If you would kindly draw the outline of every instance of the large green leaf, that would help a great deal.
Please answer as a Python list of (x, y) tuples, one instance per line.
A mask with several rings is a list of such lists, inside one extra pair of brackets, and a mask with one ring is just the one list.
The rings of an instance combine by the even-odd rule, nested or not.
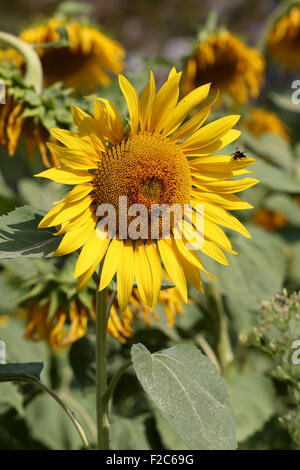
[(0, 217), (0, 259), (20, 257), (43, 257), (48, 256), (55, 251), (62, 237), (53, 237), (54, 230), (48, 229), (38, 229), (38, 224), (45, 214), (44, 212), (31, 206), (24, 206), (16, 209), (12, 212), (4, 216)]
[(260, 430), (276, 411), (276, 395), (272, 381), (268, 378), (256, 372), (246, 372), (226, 377), (225, 382), (228, 390), (231, 396), (231, 400), (237, 424), (237, 437), (238, 441), (243, 441), (256, 432)]
[(147, 394), (174, 430), (188, 447), (192, 449), (236, 449), (235, 430), (235, 423), (228, 395), (222, 377), (211, 362), (195, 347), (183, 344), (152, 354), (141, 344), (137, 344), (132, 347), (131, 352), (134, 369), (138, 379)]
[(155, 420), (157, 429), (160, 435), (160, 438), (165, 448), (169, 450), (188, 450), (189, 448), (185, 445), (183, 441), (180, 437), (172, 428), (168, 422), (156, 408), (154, 411)]

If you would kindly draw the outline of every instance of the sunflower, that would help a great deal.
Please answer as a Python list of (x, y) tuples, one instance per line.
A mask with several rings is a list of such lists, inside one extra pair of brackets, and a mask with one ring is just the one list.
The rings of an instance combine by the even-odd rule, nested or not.
[(27, 314), (27, 326), (24, 337), (34, 341), (47, 340), (53, 349), (66, 347), (79, 339), (85, 335), (88, 319), (90, 316), (89, 310), (78, 301), (72, 301), (68, 308), (62, 303), (53, 313), (50, 302), (41, 304), (38, 300), (34, 299), (29, 301), (26, 311), (21, 312)]
[[(22, 103), (17, 103), (13, 97), (9, 97), (6, 103), (0, 106), (0, 146), (6, 148), (10, 156), (13, 156), (19, 144), (20, 140), (24, 140), (28, 157), (30, 162), (33, 163), (35, 151), (36, 148), (38, 148), (42, 157), (43, 162), (46, 167), (50, 167), (51, 165), (47, 156), (47, 151), (46, 142), (49, 138), (49, 133), (45, 127), (41, 125), (35, 125), (32, 118), (24, 118), (23, 114), (24, 110), (24, 107)], [(57, 166), (57, 163), (54, 156), (53, 164)]]
[(243, 125), (245, 129), (249, 130), (254, 136), (259, 136), (265, 133), (272, 133), (282, 137), (282, 138), (288, 142), (290, 141), (289, 133), (287, 128), (277, 115), (276, 113), (257, 107), (253, 107), (248, 110), (248, 115), (243, 121)]
[[(64, 145), (48, 144), (51, 151), (65, 167), (46, 170), (38, 175), (63, 184), (75, 185), (68, 195), (51, 209), (39, 224), (40, 228), (59, 226), (58, 234), (64, 236), (53, 256), (62, 256), (82, 248), (75, 268), (74, 277), (78, 278), (77, 290), (84, 288), (101, 261), (103, 261), (99, 286), (100, 291), (109, 285), (116, 273), (119, 306), (123, 312), (128, 304), (135, 278), (141, 298), (151, 309), (155, 308), (161, 287), (163, 265), (168, 277), (178, 289), (183, 299), (187, 301), (187, 281), (202, 291), (200, 271), (207, 273), (196, 250), (186, 247), (196, 224), (198, 204), (204, 208), (204, 237), (201, 252), (224, 264), (229, 264), (222, 250), (234, 254), (229, 240), (219, 225), (236, 231), (250, 238), (248, 231), (228, 210), (233, 209), (247, 209), (253, 207), (234, 194), (254, 185), (259, 181), (250, 177), (234, 180), (230, 178), (248, 173), (246, 168), (256, 161), (250, 158), (239, 160), (227, 155), (211, 155), (237, 139), (241, 132), (232, 128), (239, 121), (239, 115), (228, 116), (202, 126), (210, 111), (212, 103), (206, 104), (210, 86), (205, 85), (194, 90), (178, 103), (180, 74), (173, 67), (167, 80), (157, 93), (153, 73), (140, 98), (134, 88), (124, 76), (119, 77), (120, 86), (128, 106), (130, 123), (124, 131), (122, 120), (116, 107), (106, 99), (94, 98), (94, 118), (76, 107), (72, 107), (77, 133), (53, 128), (52, 135)], [(150, 221), (152, 215), (162, 222), (162, 218), (151, 207), (156, 204), (162, 207), (170, 207), (175, 203), (177, 208), (188, 205), (194, 209), (189, 220), (185, 220), (184, 237), (178, 236), (181, 221), (170, 223), (171, 233), (167, 235), (159, 230), (159, 236), (151, 237), (141, 229), (141, 236), (124, 238), (120, 232), (118, 223), (115, 233), (105, 231), (100, 225), (103, 219), (96, 212), (106, 203), (115, 209), (116, 219), (124, 223), (123, 208), (118, 203), (123, 196), (127, 197), (129, 208), (136, 204), (142, 204)], [(191, 110), (201, 104), (202, 109), (182, 125)], [(132, 221), (128, 211), (128, 218), (124, 221), (129, 234), (129, 225)]]
[(222, 94), (230, 95), (235, 104), (243, 104), (249, 101), (250, 97), (257, 97), (264, 80), (265, 66), (265, 60), (258, 50), (249, 47), (239, 39), (235, 37), (227, 31), (222, 30), (218, 33), (212, 33), (204, 40), (199, 43), (196, 48), (193, 55), (188, 59), (184, 71), (181, 91), (184, 96), (200, 85), (207, 83), (211, 83), (213, 88), (220, 90)]
[[(57, 48), (41, 48), (36, 50), (40, 57), (44, 75), (45, 87), (62, 80), (65, 86), (74, 88), (83, 93), (88, 93), (96, 89), (98, 85), (105, 86), (111, 82), (111, 76), (107, 73), (118, 74), (123, 70), (124, 66), (123, 61), (125, 54), (123, 47), (117, 42), (111, 39), (94, 27), (75, 22), (68, 24), (60, 21), (56, 18), (52, 18), (46, 23), (27, 29), (20, 34), (20, 38), (24, 41), (31, 44), (45, 44), (57, 41), (59, 37), (58, 27), (66, 26), (70, 46)], [(20, 63), (20, 59), (16, 59)]]
[(278, 211), (274, 211), (264, 208), (260, 208), (254, 215), (252, 219), (254, 223), (258, 224), (259, 225), (267, 230), (275, 230), (283, 227), (287, 224), (287, 220), (286, 216), (282, 213)]
[(281, 68), (287, 71), (299, 71), (300, 67), (300, 4), (298, 3), (288, 10), (286, 10), (284, 14), (280, 16), (270, 29), (267, 35), (267, 48), (271, 58), (282, 67)]
[[(62, 303), (54, 310), (54, 312), (50, 302), (41, 302), (37, 299), (30, 299), (26, 307), (19, 310), (18, 315), (21, 318), (25, 318), (27, 325), (24, 337), (28, 340), (37, 341), (46, 340), (53, 349), (62, 349), (72, 344), (82, 337), (86, 334), (87, 324), (89, 319), (95, 320), (96, 316), (95, 311), (95, 304), (88, 308), (78, 299), (72, 300), (68, 305), (66, 301)], [(111, 307), (107, 328), (109, 335), (117, 339), (122, 343), (126, 343), (126, 339), (134, 335), (134, 330), (132, 325), (135, 318), (138, 322), (142, 314), (147, 326), (151, 327), (151, 316), (155, 321), (159, 322), (160, 318), (155, 311), (151, 312), (149, 308), (142, 300), (137, 289), (133, 289), (127, 308), (119, 314), (119, 306), (117, 300), (114, 301)], [(168, 325), (173, 326), (177, 312), (180, 316), (183, 312), (182, 299), (177, 288), (172, 288), (160, 292), (159, 297), (160, 304), (168, 320)], [(5, 316), (3, 316), (3, 322), (0, 316), (0, 327), (6, 325)]]

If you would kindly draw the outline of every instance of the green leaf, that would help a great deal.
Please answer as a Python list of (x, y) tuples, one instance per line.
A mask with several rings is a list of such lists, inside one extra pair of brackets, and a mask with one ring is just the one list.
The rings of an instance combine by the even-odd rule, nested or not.
[(35, 382), (40, 382), (40, 374), (43, 368), (43, 363), (37, 362), (33, 362), (31, 363), (26, 363), (4, 364), (0, 364), (0, 382), (15, 381), (30, 382), (34, 381)]
[(79, 436), (69, 417), (66, 414), (62, 408), (50, 397), (45, 394), (41, 394), (32, 400), (26, 407), (25, 416), (33, 438), (34, 438), (48, 447), (48, 448), (56, 450), (64, 450), (81, 448), (81, 441)]
[(50, 256), (56, 249), (61, 241), (61, 237), (53, 237), (54, 231), (50, 229), (38, 229), (38, 225), (45, 214), (44, 212), (31, 206), (24, 206), (16, 209), (12, 212), (4, 216), (0, 217), (0, 259), (6, 259), (24, 256), (29, 257), (43, 257)]
[[(295, 226), (300, 227), (300, 209), (298, 205), (294, 202), (292, 198), (287, 195), (283, 194), (273, 194), (267, 198), (264, 205), (267, 208), (274, 211), (279, 211), (283, 213), (286, 217), (289, 222)], [(300, 186), (299, 191), (300, 193)]]
[(8, 407), (12, 407), (17, 411), (20, 416), (24, 416), (23, 399), (22, 394), (18, 390), (17, 386), (15, 384), (8, 382), (3, 382), (0, 386), (0, 414), (6, 411)]
[(294, 174), (286, 171), (281, 168), (278, 168), (269, 164), (262, 160), (256, 157), (256, 163), (250, 169), (256, 172), (255, 176), (259, 179), (261, 183), (274, 190), (279, 191), (293, 193), (299, 193), (300, 182), (295, 178)]
[(195, 347), (183, 344), (152, 354), (141, 344), (136, 344), (130, 349), (134, 368), (138, 379), (147, 394), (173, 429), (190, 449), (236, 449), (235, 430), (235, 423), (232, 410), (222, 377), (211, 362)]
[(146, 415), (143, 415), (132, 418), (127, 418), (117, 415), (112, 415), (111, 418), (110, 432), (111, 448), (118, 450), (150, 450), (151, 448), (149, 445), (146, 435), (145, 420)]
[(217, 277), (217, 285), (224, 297), (226, 307), (234, 323), (235, 328), (239, 331), (247, 334), (254, 327), (256, 323), (260, 305), (262, 300), (271, 298), (275, 293), (281, 290), (285, 277), (287, 261), (284, 251), (285, 246), (283, 241), (275, 234), (269, 233), (259, 227), (251, 226), (247, 226), (252, 236), (251, 240), (245, 238), (240, 235), (236, 235), (232, 236), (232, 243), (233, 249), (237, 251), (238, 255), (228, 255), (229, 265), (227, 266), (220, 265), (208, 257), (204, 261), (207, 270)]
[(233, 408), (237, 424), (237, 439), (240, 443), (262, 428), (267, 421), (276, 413), (276, 395), (272, 381), (268, 378), (258, 373), (252, 372), (247, 372), (225, 377), (225, 382), (230, 395)]
[(154, 409), (154, 413), (156, 424), (157, 429), (159, 432), (161, 440), (165, 448), (169, 450), (188, 450), (189, 448), (185, 445), (183, 441), (179, 436), (172, 428), (167, 421), (158, 410)]
[(281, 137), (275, 134), (266, 133), (258, 137), (255, 137), (249, 133), (243, 130), (243, 139), (247, 147), (251, 149), (255, 155), (254, 158), (263, 156), (272, 162), (279, 166), (288, 170), (291, 170), (293, 166), (293, 157), (291, 152), (290, 147), (286, 141)]

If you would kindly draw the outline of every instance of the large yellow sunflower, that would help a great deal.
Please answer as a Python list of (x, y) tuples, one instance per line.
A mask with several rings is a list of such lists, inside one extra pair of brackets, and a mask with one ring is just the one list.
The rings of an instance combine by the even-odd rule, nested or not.
[(253, 48), (248, 47), (245, 43), (225, 30), (211, 34), (204, 40), (199, 43), (194, 53), (188, 60), (184, 70), (181, 90), (183, 96), (202, 84), (211, 83), (213, 88), (231, 96), (232, 100), (237, 104), (243, 104), (249, 101), (250, 97), (257, 97), (264, 81), (265, 67), (265, 60), (259, 51)]
[(300, 3), (299, 3), (288, 10), (280, 17), (270, 29), (267, 36), (267, 45), (268, 51), (272, 59), (279, 64), (282, 69), (289, 71), (300, 71)]
[[(77, 288), (82, 290), (103, 259), (99, 291), (107, 286), (117, 274), (118, 302), (122, 311), (126, 309), (135, 279), (142, 301), (153, 309), (157, 302), (161, 286), (163, 265), (169, 278), (177, 287), (183, 299), (187, 301), (187, 281), (197, 288), (202, 289), (200, 271), (206, 272), (196, 251), (187, 249), (186, 242), (190, 237), (178, 238), (178, 225), (171, 225), (172, 233), (164, 238), (161, 234), (158, 240), (147, 237), (135, 239), (121, 239), (118, 229), (114, 236), (105, 238), (96, 225), (100, 218), (96, 215), (98, 205), (109, 204), (116, 209), (116, 217), (120, 217), (119, 197), (127, 196), (129, 208), (132, 204), (142, 204), (146, 207), (149, 220), (152, 214), (152, 204), (180, 205), (191, 204), (195, 209), (199, 203), (204, 206), (204, 240), (201, 252), (221, 263), (228, 264), (222, 249), (233, 254), (231, 243), (219, 225), (239, 232), (249, 238), (248, 230), (227, 210), (236, 209), (245, 209), (253, 207), (234, 194), (257, 183), (256, 178), (230, 179), (249, 172), (245, 169), (255, 161), (249, 158), (237, 160), (227, 155), (211, 155), (238, 138), (241, 133), (233, 128), (240, 116), (227, 116), (203, 126), (212, 106), (206, 102), (210, 86), (206, 85), (197, 88), (178, 103), (180, 74), (173, 68), (167, 80), (157, 93), (153, 73), (140, 98), (134, 88), (123, 75), (119, 77), (120, 86), (128, 105), (130, 123), (124, 132), (122, 120), (115, 106), (107, 100), (94, 98), (94, 118), (73, 106), (73, 117), (78, 130), (74, 132), (58, 129), (52, 129), (53, 136), (64, 145), (48, 144), (51, 150), (65, 167), (46, 170), (38, 175), (60, 183), (75, 185), (68, 195), (53, 208), (41, 221), (39, 227), (59, 226), (58, 233), (65, 235), (53, 256), (61, 256), (75, 251), (82, 247), (76, 266), (74, 276), (78, 278)], [(186, 221), (184, 234), (193, 232), (196, 214), (194, 210), (191, 222)], [(202, 103), (202, 109), (191, 118), (182, 124), (192, 109)], [(128, 217), (127, 224), (132, 220)]]
[[(77, 90), (83, 93), (88, 93), (94, 90), (99, 85), (108, 85), (111, 81), (111, 77), (109, 73), (116, 74), (120, 73), (124, 67), (123, 61), (125, 54), (124, 48), (116, 41), (111, 39), (94, 27), (74, 22), (70, 24), (66, 24), (60, 21), (56, 18), (52, 18), (46, 23), (27, 29), (19, 35), (22, 40), (31, 44), (45, 44), (57, 41), (59, 37), (58, 27), (66, 26), (70, 46), (58, 48), (41, 48), (36, 50), (41, 59), (44, 75), (45, 87), (50, 85), (59, 81), (63, 81), (66, 87), (73, 87)], [(20, 59), (17, 61), (20, 66)]]

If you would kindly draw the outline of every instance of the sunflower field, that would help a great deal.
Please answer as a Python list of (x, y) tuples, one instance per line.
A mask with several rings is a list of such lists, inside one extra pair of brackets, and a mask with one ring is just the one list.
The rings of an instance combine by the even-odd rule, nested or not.
[(205, 0), (63, 1), (1, 0), (0, 25), (0, 450), (101, 450), (117, 452), (127, 450), (132, 457), (136, 451), (171, 452), (173, 465), (201, 450), (300, 450), (300, 0)]

